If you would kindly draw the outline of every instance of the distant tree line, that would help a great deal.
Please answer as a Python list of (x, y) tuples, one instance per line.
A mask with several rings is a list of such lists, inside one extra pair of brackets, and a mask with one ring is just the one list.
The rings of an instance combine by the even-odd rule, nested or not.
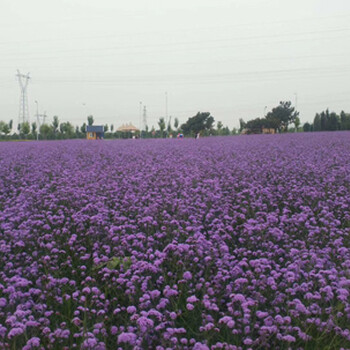
[(266, 133), (277, 132), (287, 132), (290, 124), (294, 124), (297, 129), (300, 125), (299, 113), (292, 106), (290, 101), (281, 101), (280, 104), (269, 112), (267, 114), (264, 118), (257, 118), (250, 120), (246, 122), (242, 119), (240, 119), (240, 132), (258, 134), (266, 132)]
[(346, 130), (350, 130), (350, 114), (343, 111), (341, 111), (340, 115), (336, 114), (335, 112), (331, 112), (327, 109), (326, 111), (322, 111), (321, 113), (317, 113), (314, 118), (313, 123), (305, 123), (303, 126), (303, 132), (320, 131), (329, 131)]
[(208, 112), (198, 112), (195, 116), (188, 118), (187, 122), (180, 125), (178, 118), (175, 118), (173, 125), (171, 122), (171, 116), (167, 123), (164, 117), (159, 118), (158, 123), (158, 129), (155, 129), (153, 125), (150, 130), (146, 125), (146, 130), (142, 130), (141, 135), (142, 138), (162, 138), (175, 137), (179, 134), (183, 134), (183, 135), (188, 137), (192, 137), (199, 133), (202, 136), (214, 136), (221, 135), (219, 136), (234, 135), (239, 132), (235, 127), (231, 130), (220, 121), (217, 122), (215, 128), (214, 125), (215, 121), (213, 116)]
[(275, 132), (301, 132), (324, 131), (350, 130), (350, 114), (346, 113), (342, 111), (339, 116), (336, 112), (329, 112), (329, 110), (323, 111), (320, 113), (316, 113), (313, 123), (306, 122), (301, 128), (300, 123), (299, 114), (292, 105), (290, 101), (282, 102), (270, 112), (263, 118), (256, 118), (246, 122), (242, 119), (240, 119), (240, 125), (239, 132), (242, 133), (252, 134), (271, 133), (271, 129)]
[[(187, 137), (192, 137), (199, 133), (202, 136), (223, 136), (236, 135), (242, 133), (250, 134), (271, 133), (272, 130), (279, 133), (296, 131), (300, 132), (323, 131), (350, 130), (350, 114), (343, 111), (339, 115), (328, 110), (316, 114), (313, 123), (305, 123), (301, 128), (299, 114), (292, 105), (290, 101), (282, 102), (280, 104), (267, 113), (265, 117), (252, 119), (246, 122), (240, 118), (240, 125), (239, 129), (234, 128), (231, 130), (220, 121), (215, 123), (214, 117), (208, 112), (198, 112), (195, 116), (191, 117), (184, 123), (180, 125), (179, 119), (175, 118), (172, 124), (171, 116), (167, 122), (164, 117), (160, 117), (157, 123), (157, 128), (146, 126), (144, 131), (134, 133), (122, 132), (114, 129), (114, 125), (104, 124), (105, 139), (120, 138), (129, 138), (134, 136), (144, 138), (161, 138), (176, 137), (179, 133)], [(26, 122), (18, 125), (17, 130), (13, 133), (13, 121), (6, 122), (0, 121), (0, 140), (58, 140), (63, 139), (86, 138), (86, 131), (87, 125), (94, 125), (94, 118), (91, 114), (81, 126), (74, 126), (70, 121), (60, 122), (58, 117), (54, 116), (52, 122), (39, 125), (35, 122), (30, 124)]]
[[(150, 129), (148, 126), (140, 132), (132, 133), (115, 130), (113, 125), (104, 124), (105, 139), (120, 138), (129, 138), (133, 136), (144, 138), (162, 138), (175, 137), (179, 134), (184, 134), (185, 136), (192, 137), (198, 133), (202, 136), (218, 135), (222, 136), (239, 134), (235, 127), (231, 130), (219, 120), (214, 128), (215, 121), (209, 112), (198, 112), (196, 115), (188, 119), (186, 123), (180, 125), (179, 119), (175, 118), (173, 124), (170, 117), (167, 123), (164, 117), (160, 117), (157, 123), (157, 129), (153, 125)], [(8, 123), (0, 121), (0, 139), (5, 140), (55, 140), (81, 138), (86, 138), (86, 129), (88, 125), (94, 125), (94, 118), (91, 114), (81, 126), (74, 126), (70, 121), (60, 122), (58, 117), (54, 116), (51, 123), (45, 123), (38, 126), (36, 122), (30, 124), (26, 122), (17, 126), (17, 131), (13, 133), (13, 124), (12, 120)]]
[(13, 121), (11, 119), (9, 123), (8, 123), (1, 121), (0, 122), (0, 135), (1, 133), (6, 136), (10, 134), (12, 130), (13, 125)]

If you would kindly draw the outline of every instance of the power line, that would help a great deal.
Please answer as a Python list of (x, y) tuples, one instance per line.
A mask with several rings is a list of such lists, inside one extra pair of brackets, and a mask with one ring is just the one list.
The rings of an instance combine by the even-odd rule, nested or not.
[[(254, 55), (253, 57), (230, 57), (223, 59), (212, 60), (204, 61), (188, 61), (182, 62), (178, 61), (174, 62), (158, 62), (136, 63), (129, 62), (123, 64), (118, 62), (118, 67), (146, 67), (175, 66), (194, 65), (198, 66), (200, 65), (219, 64), (228, 63), (247, 62), (252, 61), (257, 62), (284, 61), (288, 61), (303, 60), (311, 58), (321, 58), (344, 57), (348, 57), (349, 53), (344, 52), (342, 53), (320, 54), (305, 55), (283, 56), (268, 57)], [(7, 86), (12, 85), (12, 80), (5, 81), (5, 79), (1, 79), (0, 86), (3, 85)], [(81, 67), (81, 64), (73, 65), (70, 64), (69, 67), (72, 68)], [(60, 71), (59, 67), (55, 67), (56, 72)], [(61, 68), (66, 71), (66, 66)], [(111, 62), (112, 65), (115, 66), (115, 62)], [(12, 64), (7, 68), (11, 68), (13, 66)], [(108, 66), (104, 62), (104, 67)], [(6, 68), (6, 66), (2, 65), (2, 68)], [(51, 70), (51, 67), (47, 67), (47, 69)], [(33, 64), (32, 67), (36, 67)]]
[[(212, 44), (230, 42), (237, 40), (253, 40), (270, 39), (294, 36), (303, 36), (313, 34), (321, 34), (345, 32), (350, 31), (350, 28), (338, 28), (334, 29), (331, 29), (315, 31), (309, 31), (293, 33), (286, 33), (267, 35), (263, 35), (245, 36), (222, 39), (217, 39), (190, 41), (174, 42), (154, 44), (125, 45), (111, 46), (94, 49), (98, 51), (99, 55), (103, 54), (103, 51), (118, 51), (134, 49), (151, 48), (165, 48), (186, 45), (204, 44), (203, 48), (208, 49), (208, 45)], [(87, 51), (89, 51), (89, 57), (91, 57), (91, 48), (81, 49), (83, 48), (76, 48), (72, 49), (68, 49), (64, 50), (60, 49), (56, 50), (50, 50), (49, 53), (69, 53), (69, 54), (77, 52), (85, 56)], [(289, 40), (288, 43), (293, 42), (313, 40), (319, 40), (339, 38), (345, 38), (349, 36), (327, 37), (322, 36), (319, 38), (306, 38)], [(215, 46), (212, 48), (223, 48), (232, 47), (232, 45), (227, 46)], [(46, 48), (45, 52), (34, 52), (34, 54), (40, 54), (48, 52)], [(16, 49), (16, 52), (8, 52), (9, 55), (18, 53)], [(200, 49), (200, 47), (193, 47), (189, 49)], [(244, 43), (244, 46), (249, 46), (249, 43)], [(32, 54), (32, 50), (27, 54)], [(164, 52), (164, 50), (160, 50), (159, 52)], [(6, 55), (5, 51), (2, 55)], [(152, 50), (153, 54), (156, 51)]]
[(210, 81), (217, 80), (222, 81), (242, 78), (245, 80), (255, 81), (271, 77), (275, 78), (283, 75), (294, 74), (309, 75), (316, 75), (318, 76), (330, 74), (334, 75), (339, 73), (343, 74), (350, 71), (350, 65), (342, 65), (340, 66), (334, 66), (310, 68), (284, 69), (254, 71), (236, 72), (227, 72), (207, 74), (178, 74), (174, 75), (168, 74), (159, 75), (129, 76), (115, 76), (111, 78), (90, 78), (86, 79), (78, 78), (74, 79), (70, 78), (64, 78), (36, 79), (37, 82), (43, 83), (47, 82), (60, 83), (71, 83), (116, 84), (125, 84), (159, 82), (174, 82), (178, 81), (183, 82)]
[[(123, 34), (119, 32), (116, 34), (113, 33), (105, 35), (89, 36), (82, 36), (70, 37), (70, 40), (74, 39), (79, 40), (88, 39), (86, 40), (109, 38), (124, 37), (128, 39), (134, 35), (138, 38), (142, 35), (147, 35), (159, 33), (163, 34), (180, 33), (187, 33), (194, 30), (198, 33), (200, 31), (212, 31), (216, 29), (228, 31), (227, 30), (235, 28), (241, 28), (244, 26), (251, 27), (252, 25), (261, 26), (290, 23), (303, 22), (309, 23), (313, 21), (323, 21), (329, 19), (334, 19), (349, 18), (350, 14), (344, 14), (325, 16), (320, 16), (316, 17), (312, 16), (300, 18), (301, 17), (288, 19), (256, 22), (247, 22), (224, 25), (217, 26), (207, 25), (204, 27), (190, 27), (172, 30), (162, 28), (159, 30), (146, 30), (131, 32), (129, 30)], [(58, 19), (59, 24), (66, 22), (74, 22), (76, 25), (76, 21), (87, 20), (90, 18), (84, 18), (81, 17), (77, 18)], [(29, 40), (25, 43), (32, 43), (53, 42), (52, 37), (47, 39), (37, 40)], [(0, 45), (4, 45), (13, 44), (17, 45), (18, 41), (8, 41), (6, 42), (0, 42)], [(53, 24), (52, 20), (48, 21), (39, 21), (42, 23)], [(61, 39), (56, 41), (66, 42), (66, 37)], [(105, 14), (103, 17), (97, 19), (103, 19), (105, 22)], [(6, 27), (0, 22), (0, 27)], [(34, 22), (38, 25), (38, 20)]]

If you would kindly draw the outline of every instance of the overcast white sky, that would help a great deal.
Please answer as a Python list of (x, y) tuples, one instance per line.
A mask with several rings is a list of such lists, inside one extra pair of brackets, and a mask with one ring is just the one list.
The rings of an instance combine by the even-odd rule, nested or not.
[(265, 105), (269, 111), (282, 100), (296, 101), (302, 122), (312, 121), (316, 112), (326, 109), (350, 112), (350, 0), (128, 0), (0, 0), (0, 120), (17, 122), (20, 91), (15, 75), (18, 68), (22, 73), (30, 72), (31, 78), (28, 93), (31, 121), (34, 121), (37, 99), (40, 113), (46, 111), (50, 121), (55, 114), (62, 121), (70, 120), (76, 125), (81, 125), (90, 113), (95, 117), (95, 124), (113, 124), (117, 127), (126, 121), (140, 126), (139, 109), (140, 101), (147, 106), (148, 126), (157, 125), (157, 120), (166, 113), (164, 93), (168, 93), (168, 114), (184, 122), (198, 111), (210, 111), (216, 120), (231, 128), (239, 125), (238, 118), (249, 119), (263, 116)]

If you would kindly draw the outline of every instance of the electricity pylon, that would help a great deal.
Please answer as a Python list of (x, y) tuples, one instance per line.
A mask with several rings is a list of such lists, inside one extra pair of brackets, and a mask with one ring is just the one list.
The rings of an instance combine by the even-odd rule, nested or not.
[(29, 117), (29, 110), (28, 103), (27, 88), (30, 78), (29, 73), (26, 74), (28, 75), (21, 74), (19, 70), (17, 70), (17, 77), (19, 82), (21, 93), (19, 105), (19, 110), (18, 123), (21, 124), (25, 122), (30, 122)]

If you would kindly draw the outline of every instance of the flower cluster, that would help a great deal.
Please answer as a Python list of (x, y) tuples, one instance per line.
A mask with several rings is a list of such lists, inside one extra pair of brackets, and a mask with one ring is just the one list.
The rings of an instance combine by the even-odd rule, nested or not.
[(138, 140), (95, 142), (84, 141), (5, 143), (0, 145), (0, 349), (227, 349), (350, 348), (350, 173), (350, 133), (271, 135), (172, 140)]

